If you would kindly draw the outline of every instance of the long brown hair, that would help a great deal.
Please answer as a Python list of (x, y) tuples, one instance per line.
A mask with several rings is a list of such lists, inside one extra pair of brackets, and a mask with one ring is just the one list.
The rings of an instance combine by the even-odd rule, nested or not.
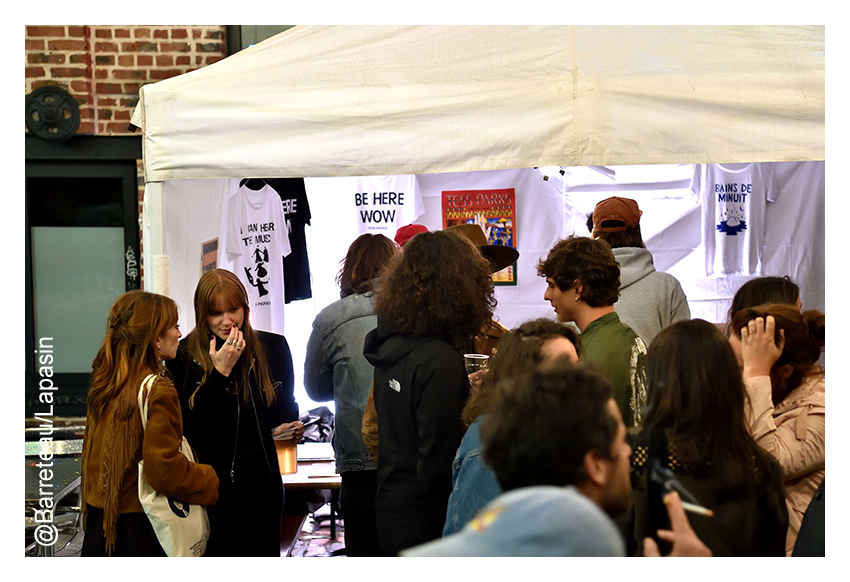
[(360, 236), (351, 244), (343, 261), (343, 265), (336, 279), (340, 289), (340, 297), (343, 298), (353, 294), (362, 294), (373, 290), (373, 282), (387, 265), (390, 259), (402, 250), (385, 235), (366, 233)]
[[(243, 397), (247, 402), (250, 398), (249, 382), (252, 373), (268, 407), (275, 401), (275, 389), (264, 350), (250, 324), (250, 311), (248, 295), (244, 286), (235, 274), (223, 269), (214, 269), (203, 274), (198, 283), (194, 294), (195, 328), (186, 339), (190, 354), (204, 369), (201, 385), (214, 367), (209, 351), (210, 339), (215, 335), (208, 325), (208, 318), (211, 312), (220, 311), (228, 311), (241, 307), (244, 315), (243, 325), (241, 329), (245, 343), (245, 348), (234, 369), (241, 377), (240, 385), (244, 386)], [(190, 398), (190, 407), (194, 399)]]
[(655, 425), (666, 430), (668, 440), (680, 461), (704, 467), (709, 465), (718, 485), (719, 497), (734, 498), (752, 493), (758, 482), (752, 478), (755, 473), (764, 477), (769, 474), (769, 457), (755, 442), (748, 430), (745, 417), (746, 393), (740, 368), (728, 340), (716, 326), (701, 319), (676, 322), (658, 334), (649, 347), (647, 356), (648, 402), (644, 423), (647, 427)]
[(91, 384), (87, 400), (88, 412), (95, 421), (101, 418), (108, 404), (128, 387), (132, 388), (133, 397), (127, 397), (122, 408), (116, 411), (118, 419), (126, 419), (139, 408), (135, 397), (139, 376), (144, 372), (152, 373), (159, 371), (160, 365), (154, 341), (178, 322), (178, 312), (176, 304), (168, 297), (139, 290), (133, 290), (122, 295), (117, 299), (110, 311), (105, 338), (92, 364)]
[(500, 339), (494, 355), (490, 358), (487, 372), (484, 376), (480, 387), (468, 400), (462, 412), (462, 419), (466, 427), (470, 425), (490, 407), (495, 396), (495, 387), (504, 379), (533, 368), (543, 361), (542, 347), (547, 340), (565, 336), (576, 348), (577, 354), (581, 351), (579, 338), (573, 329), (557, 321), (542, 318), (525, 322)]
[(375, 313), (392, 321), (399, 333), (407, 335), (421, 335), (440, 332), (459, 352), (467, 349), (480, 329), (491, 320), (496, 302), (491, 278), (490, 263), (469, 240), (453, 231), (444, 230), (418, 234), (405, 244), (403, 252), (395, 257), (380, 279)]
[(747, 326), (749, 321), (761, 317), (773, 316), (775, 320), (775, 340), (778, 344), (781, 338), (780, 332), (784, 333), (784, 345), (782, 353), (772, 369), (791, 364), (793, 371), (785, 381), (783, 397), (802, 384), (806, 377), (812, 373), (821, 371), (817, 363), (825, 346), (825, 316), (822, 312), (815, 310), (798, 311), (794, 305), (776, 303), (768, 305), (763, 305), (744, 309), (735, 314), (732, 320), (730, 332), (740, 339), (742, 328)]

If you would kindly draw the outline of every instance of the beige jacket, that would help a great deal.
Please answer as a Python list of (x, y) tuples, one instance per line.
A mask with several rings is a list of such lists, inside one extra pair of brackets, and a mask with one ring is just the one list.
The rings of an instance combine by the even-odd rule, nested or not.
[(774, 407), (770, 378), (766, 376), (745, 379), (751, 406), (749, 411), (748, 422), (752, 434), (758, 444), (772, 455), (780, 464), (783, 470), (789, 518), (789, 529), (786, 544), (786, 554), (790, 556), (805, 512), (825, 474), (825, 378), (822, 371), (807, 377), (803, 384), (791, 392), (784, 400)]

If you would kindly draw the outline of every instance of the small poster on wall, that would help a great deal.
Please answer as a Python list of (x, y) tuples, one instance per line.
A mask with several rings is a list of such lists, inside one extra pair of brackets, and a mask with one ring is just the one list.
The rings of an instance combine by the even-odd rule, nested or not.
[[(484, 232), (489, 244), (517, 248), (516, 215), (516, 197), (514, 188), (470, 190), (442, 191), (442, 206), (443, 228), (466, 223), (478, 224)], [(516, 261), (513, 264), (493, 274), (494, 285), (517, 286)]]

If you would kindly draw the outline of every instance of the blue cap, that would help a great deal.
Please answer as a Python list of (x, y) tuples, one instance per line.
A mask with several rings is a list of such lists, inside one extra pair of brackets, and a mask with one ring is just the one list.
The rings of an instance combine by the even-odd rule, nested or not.
[(598, 505), (572, 487), (534, 486), (503, 493), (487, 506), (460, 532), (404, 551), (401, 556), (418, 557), (620, 557), (625, 556), (625, 546), (617, 527)]

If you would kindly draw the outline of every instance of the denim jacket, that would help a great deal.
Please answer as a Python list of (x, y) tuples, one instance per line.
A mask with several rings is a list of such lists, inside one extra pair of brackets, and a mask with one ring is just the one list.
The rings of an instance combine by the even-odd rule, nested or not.
[(453, 489), (449, 499), (446, 520), (443, 531), (443, 537), (459, 532), (482, 509), (502, 492), (494, 471), (484, 464), (479, 434), (480, 423), (484, 416), (479, 416), (469, 427), (462, 440), (453, 463), (452, 472)]
[(337, 473), (358, 470), (376, 470), (376, 464), (370, 457), (361, 435), (361, 426), (365, 407), (373, 379), (373, 368), (362, 355), (365, 335), (377, 326), (377, 319), (373, 309), (375, 297), (373, 293), (352, 294), (329, 305), (317, 315), (313, 323), (313, 329), (307, 345), (304, 372), (304, 384), (308, 396), (315, 401), (335, 401), (335, 429), (333, 439)]

